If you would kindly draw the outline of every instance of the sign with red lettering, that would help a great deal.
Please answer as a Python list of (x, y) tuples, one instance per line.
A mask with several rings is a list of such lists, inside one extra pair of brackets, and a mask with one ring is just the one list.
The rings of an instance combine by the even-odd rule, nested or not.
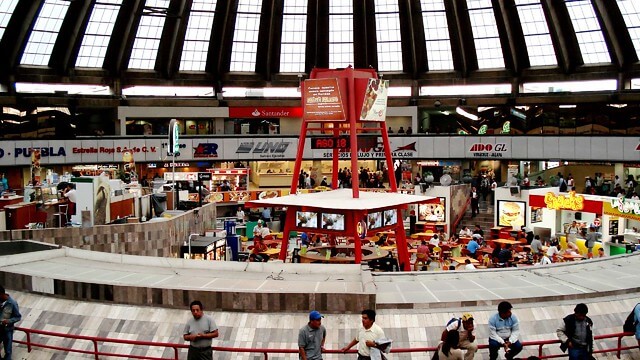
[(337, 78), (324, 78), (322, 79), (310, 79), (304, 81), (304, 119), (314, 121), (345, 121), (346, 117)]
[(229, 117), (234, 118), (301, 118), (303, 114), (302, 107), (229, 107)]

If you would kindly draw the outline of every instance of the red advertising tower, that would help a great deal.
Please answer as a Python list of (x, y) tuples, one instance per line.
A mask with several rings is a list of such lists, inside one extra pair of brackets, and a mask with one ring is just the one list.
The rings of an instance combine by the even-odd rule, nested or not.
[[(350, 67), (342, 70), (322, 69), (313, 69), (309, 80), (304, 81), (302, 90), (303, 120), (289, 195), (277, 198), (252, 201), (245, 205), (249, 207), (272, 206), (287, 207), (282, 244), (279, 258), (284, 261), (287, 256), (289, 234), (293, 231), (325, 234), (334, 248), (338, 237), (347, 238), (353, 247), (353, 263), (360, 264), (363, 259), (362, 240), (384, 231), (395, 234), (399, 268), (406, 271), (410, 269), (409, 254), (401, 211), (409, 204), (432, 202), (434, 198), (398, 193), (385, 118), (386, 114), (388, 81), (380, 80), (374, 69), (354, 69)], [(309, 134), (319, 134), (310, 138), (312, 149), (332, 149), (332, 171), (331, 190), (323, 193), (301, 194), (298, 190), (298, 176), (301, 172), (305, 143)], [(378, 137), (382, 142), (391, 192), (380, 192), (360, 191), (358, 180), (358, 145), (360, 140), (362, 147), (368, 138), (378, 143)], [(339, 162), (341, 158), (350, 160), (350, 169), (353, 179), (351, 189), (338, 189)], [(321, 258), (320, 262), (332, 262), (333, 256), (327, 252), (326, 260)], [(377, 247), (366, 249), (367, 254), (376, 251), (380, 255)], [(343, 258), (335, 258), (336, 262), (345, 262)]]

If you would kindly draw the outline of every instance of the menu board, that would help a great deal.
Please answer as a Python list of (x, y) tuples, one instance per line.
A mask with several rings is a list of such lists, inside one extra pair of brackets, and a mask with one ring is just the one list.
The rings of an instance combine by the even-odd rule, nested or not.
[(609, 235), (616, 235), (618, 234), (619, 226), (619, 220), (617, 219), (611, 218), (609, 221)]
[(319, 121), (344, 121), (346, 118), (337, 78), (324, 78), (322, 79), (310, 79), (304, 81), (304, 117), (306, 120)]
[(531, 210), (531, 223), (535, 223), (542, 222), (543, 220), (543, 208), (536, 208), (532, 207)]

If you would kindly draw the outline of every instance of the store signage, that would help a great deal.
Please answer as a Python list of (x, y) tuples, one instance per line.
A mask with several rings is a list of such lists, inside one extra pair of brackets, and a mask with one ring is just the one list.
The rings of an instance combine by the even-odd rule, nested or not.
[[(30, 159), (32, 155), (32, 150), (34, 149), (40, 152), (40, 157), (47, 157), (66, 156), (66, 151), (64, 147), (58, 147), (57, 149), (53, 147), (40, 147), (36, 148), (16, 147), (14, 150), (14, 157), (17, 158), (21, 156), (25, 157)], [(0, 159), (5, 155), (4, 151), (0, 149)], [(6, 155), (11, 155), (11, 153), (7, 153)]]
[(555, 210), (572, 210), (576, 211), (584, 209), (584, 197), (581, 195), (577, 195), (572, 191), (565, 195), (555, 195), (555, 193), (549, 192), (545, 194), (544, 201), (547, 208)]
[[(609, 204), (611, 208), (623, 214), (629, 214), (640, 215), (640, 201), (623, 198), (616, 198), (611, 200)], [(619, 215), (618, 213), (614, 215)]]
[(196, 158), (217, 158), (218, 156), (217, 150), (219, 146), (217, 143), (199, 143), (197, 147), (194, 148), (194, 152), (193, 156)]
[(208, 172), (199, 172), (198, 175), (198, 180), (201, 181), (210, 181), (212, 178), (212, 174)]
[(345, 135), (334, 138), (335, 137), (317, 137), (311, 138), (311, 149), (335, 149), (333, 148), (341, 149), (345, 149), (350, 147), (350, 140), (349, 136)]
[(469, 151), (473, 157), (493, 157), (491, 158), (502, 157), (508, 150), (506, 143), (496, 143), (495, 145), (488, 143), (487, 144), (483, 143), (475, 143), (471, 145)]
[(282, 141), (278, 142), (260, 141), (262, 142), (241, 142), (236, 151), (236, 154), (250, 154), (248, 153), (265, 155), (266, 154), (271, 155), (268, 157), (283, 157), (287, 149), (291, 144), (291, 142)]
[(312, 121), (344, 121), (346, 118), (337, 78), (324, 78), (322, 79), (311, 79), (304, 81), (304, 119)]
[(169, 126), (169, 152), (172, 154), (179, 152), (180, 147), (179, 140), (179, 136), (180, 132), (179, 125), (176, 119), (171, 119)]
[(81, 147), (72, 147), (72, 154), (95, 154), (100, 153), (107, 154), (122, 153), (126, 152), (139, 153), (154, 153), (157, 151), (157, 147), (153, 146), (144, 146), (140, 147), (130, 147), (132, 148), (124, 147), (89, 147), (85, 148)]
[[(380, 138), (374, 146), (359, 147), (358, 152), (358, 159), (384, 158), (384, 145)], [(396, 146), (394, 150), (391, 152), (391, 156), (395, 158), (414, 158), (417, 153), (416, 142), (414, 142), (401, 146)], [(340, 149), (339, 158), (344, 159), (349, 159), (351, 156), (351, 152), (347, 149)], [(323, 158), (333, 158), (333, 152), (324, 152), (322, 155)]]
[(302, 107), (229, 107), (229, 117), (232, 118), (301, 118), (303, 115)]
[(636, 148), (636, 151), (640, 151), (640, 142)]
[(170, 168), (175, 166), (176, 167), (190, 167), (190, 164), (188, 163), (181, 162), (177, 162), (175, 163), (164, 163), (163, 167), (166, 168)]

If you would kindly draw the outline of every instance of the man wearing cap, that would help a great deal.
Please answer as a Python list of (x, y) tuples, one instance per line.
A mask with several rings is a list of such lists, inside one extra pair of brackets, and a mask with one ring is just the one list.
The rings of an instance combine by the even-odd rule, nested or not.
[(593, 335), (592, 331), (593, 323), (591, 319), (587, 316), (588, 308), (586, 304), (580, 303), (574, 308), (574, 314), (566, 316), (557, 331), (557, 335), (561, 343), (561, 348), (563, 352), (568, 350), (569, 360), (586, 360), (590, 359), (593, 351)]
[(504, 301), (498, 304), (498, 312), (489, 318), (488, 324), (489, 328), (489, 342), (490, 360), (496, 360), (498, 356), (498, 352), (500, 348), (504, 348), (505, 352), (505, 359), (512, 360), (522, 349), (522, 345), (519, 340), (520, 333), (519, 328), (519, 321), (515, 315), (511, 313), (512, 306), (509, 302)]
[(298, 342), (299, 348), (299, 358), (303, 360), (322, 360), (322, 353), (324, 350), (324, 345), (326, 337), (326, 328), (321, 324), (321, 320), (323, 317), (318, 311), (314, 310), (309, 313), (309, 323), (299, 330)]
[(258, 220), (257, 225), (254, 227), (253, 232), (254, 238), (257, 237), (264, 239), (267, 235), (270, 235), (270, 231), (264, 224), (263, 220)]
[(345, 352), (352, 348), (354, 345), (358, 344), (358, 360), (371, 360), (371, 347), (377, 347), (375, 340), (386, 338), (383, 330), (375, 323), (376, 311), (371, 309), (362, 310), (361, 316), (363, 328), (360, 329), (358, 335), (346, 346), (341, 349), (341, 351)]
[(441, 336), (441, 341), (445, 341), (449, 331), (459, 331), (459, 340), (458, 347), (462, 349), (467, 349), (464, 358), (466, 360), (472, 360), (477, 352), (478, 348), (477, 344), (475, 343), (474, 324), (474, 320), (472, 314), (468, 313), (464, 313), (461, 318), (453, 318), (447, 323), (446, 327)]

